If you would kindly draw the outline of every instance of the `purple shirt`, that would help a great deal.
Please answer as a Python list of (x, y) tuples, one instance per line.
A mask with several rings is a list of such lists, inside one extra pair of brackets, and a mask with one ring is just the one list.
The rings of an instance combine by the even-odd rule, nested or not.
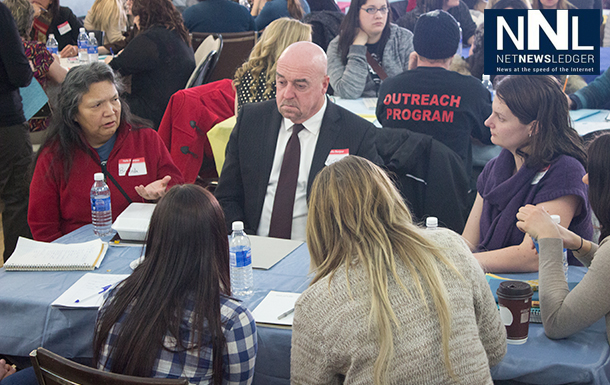
[[(535, 205), (539, 203), (556, 199), (563, 196), (574, 195), (580, 198), (581, 204), (581, 212), (572, 219), (569, 229), (584, 238), (590, 240), (593, 233), (590, 210), (587, 198), (587, 186), (581, 181), (585, 173), (584, 167), (574, 158), (564, 155), (559, 156), (546, 168), (542, 170), (533, 169), (524, 165), (514, 176), (513, 171), (515, 167), (514, 158), (511, 152), (504, 148), (498, 157), (489, 161), (480, 175), (477, 182), (477, 189), (484, 201), (480, 222), (480, 243), (477, 248), (478, 252), (498, 249), (519, 244), (523, 241), (524, 234), (516, 227), (516, 215), (520, 207), (529, 204)], [(569, 252), (569, 264), (580, 264)]]

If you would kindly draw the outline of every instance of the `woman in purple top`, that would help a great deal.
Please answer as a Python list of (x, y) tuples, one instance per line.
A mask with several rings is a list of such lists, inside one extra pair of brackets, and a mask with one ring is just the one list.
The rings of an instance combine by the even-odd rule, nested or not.
[[(561, 215), (561, 225), (589, 240), (593, 234), (589, 207), (587, 203), (587, 188), (581, 179), (585, 174), (586, 156), (581, 138), (570, 125), (567, 100), (556, 80), (548, 76), (509, 76), (499, 84), (492, 107), (492, 113), (485, 123), (490, 129), (492, 142), (503, 148), (499, 156), (488, 163), (479, 177), (477, 184), (477, 196), (463, 233), (483, 268), (490, 272), (529, 272), (538, 270), (538, 256), (530, 238), (522, 233), (515, 225), (515, 217), (520, 207), (529, 204), (542, 206), (551, 214)], [(577, 263), (571, 254), (570, 262)]]

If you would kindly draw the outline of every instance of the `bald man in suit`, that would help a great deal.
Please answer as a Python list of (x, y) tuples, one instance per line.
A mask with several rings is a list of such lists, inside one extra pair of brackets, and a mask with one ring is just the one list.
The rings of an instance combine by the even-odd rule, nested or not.
[[(288, 47), (278, 59), (276, 79), (277, 89), (276, 100), (244, 105), (239, 115), (226, 150), (226, 158), (217, 189), (215, 193), (223, 208), (228, 226), (234, 221), (243, 221), (247, 233), (268, 236), (305, 240), (305, 227), (307, 216), (307, 199), (313, 179), (323, 167), (348, 155), (357, 155), (381, 164), (375, 145), (375, 127), (369, 122), (330, 102), (326, 96), (329, 79), (326, 73), (326, 55), (320, 47), (310, 42), (297, 42)], [(283, 168), (287, 168), (286, 162), (295, 129), (300, 151), (297, 171), (290, 172), (296, 180), (296, 189), (293, 202), (284, 203), (285, 194), (283, 187)], [(291, 220), (278, 225), (275, 216), (281, 210), (291, 210)]]

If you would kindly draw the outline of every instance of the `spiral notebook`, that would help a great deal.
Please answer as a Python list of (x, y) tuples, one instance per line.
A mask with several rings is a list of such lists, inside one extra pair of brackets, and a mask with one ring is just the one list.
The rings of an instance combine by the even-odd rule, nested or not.
[(98, 239), (83, 243), (65, 244), (40, 242), (20, 237), (15, 250), (4, 266), (7, 271), (47, 271), (70, 270), (93, 270), (100, 266), (108, 248), (107, 244)]

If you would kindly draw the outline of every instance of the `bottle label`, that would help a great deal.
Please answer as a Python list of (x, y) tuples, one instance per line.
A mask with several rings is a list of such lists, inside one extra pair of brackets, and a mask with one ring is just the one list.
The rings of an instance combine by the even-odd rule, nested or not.
[(87, 40), (83, 40), (79, 39), (77, 45), (78, 43), (78, 49), (81, 50), (87, 50), (88, 48), (88, 42)]
[(232, 267), (243, 267), (251, 265), (251, 249), (245, 249), (247, 250), (235, 251), (230, 251), (230, 262)]
[(47, 47), (48, 51), (52, 54), (58, 54), (58, 49), (55, 45), (55, 47)]
[(88, 54), (98, 54), (98, 47), (95, 45), (88, 45), (87, 50)]
[(97, 212), (107, 211), (111, 210), (111, 198), (109, 197), (106, 197), (102, 198), (91, 198), (91, 210)]

